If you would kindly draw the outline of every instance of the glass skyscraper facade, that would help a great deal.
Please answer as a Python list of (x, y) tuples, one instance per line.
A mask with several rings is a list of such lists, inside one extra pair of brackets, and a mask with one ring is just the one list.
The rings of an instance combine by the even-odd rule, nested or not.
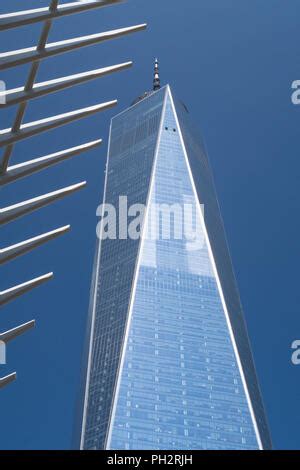
[(80, 448), (85, 449), (151, 449), (155, 450), (232, 449), (270, 449), (271, 443), (241, 306), (209, 164), (201, 141), (189, 120), (188, 111), (182, 103), (174, 99), (170, 87), (166, 86), (148, 94), (112, 120), (106, 174), (104, 202), (118, 208), (121, 196), (127, 196), (127, 208), (145, 206), (139, 237), (127, 237), (123, 221), (116, 214), (117, 234), (115, 238), (104, 237), (98, 242), (92, 285), (83, 398), (80, 421)]

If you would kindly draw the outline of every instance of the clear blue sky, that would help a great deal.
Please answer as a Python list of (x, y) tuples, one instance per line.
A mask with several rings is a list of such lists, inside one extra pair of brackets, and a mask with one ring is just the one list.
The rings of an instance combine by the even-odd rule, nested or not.
[[(0, 229), (0, 246), (5, 246), (69, 223), (73, 225), (71, 233), (1, 268), (0, 290), (53, 270), (55, 279), (6, 306), (1, 310), (0, 331), (34, 318), (38, 321), (36, 329), (10, 344), (8, 351), (8, 366), (1, 366), (1, 376), (17, 369), (18, 381), (0, 391), (0, 449), (66, 449), (70, 445), (89, 297), (89, 290), (95, 242), (96, 208), (102, 198), (109, 119), (112, 115), (128, 106), (136, 96), (151, 87), (153, 58), (159, 56), (163, 83), (169, 82), (177, 94), (186, 104), (204, 136), (214, 173), (218, 193), (273, 439), (276, 448), (300, 448), (299, 367), (292, 366), (290, 344), (300, 338), (299, 245), (299, 221), (300, 203), (298, 194), (300, 167), (298, 142), (300, 109), (291, 104), (291, 82), (300, 78), (299, 55), (298, 51), (300, 6), (298, 0), (188, 0), (131, 0), (126, 4), (58, 20), (51, 33), (52, 41), (144, 22), (150, 24), (147, 32), (44, 61), (40, 69), (39, 81), (134, 59), (135, 67), (131, 70), (36, 101), (29, 106), (26, 121), (118, 98), (119, 108), (16, 145), (11, 162), (16, 163), (101, 137), (106, 141), (103, 147), (1, 190), (1, 207), (86, 179), (89, 188)], [(33, 45), (39, 32), (39, 26), (1, 33), (1, 52)], [(9, 88), (22, 85), (28, 66), (1, 73), (0, 79), (7, 81)], [(25, 8), (23, 0), (1, 2), (0, 13)], [(1, 112), (1, 127), (10, 127), (15, 110)], [(26, 8), (46, 5), (48, 1), (26, 0)]]

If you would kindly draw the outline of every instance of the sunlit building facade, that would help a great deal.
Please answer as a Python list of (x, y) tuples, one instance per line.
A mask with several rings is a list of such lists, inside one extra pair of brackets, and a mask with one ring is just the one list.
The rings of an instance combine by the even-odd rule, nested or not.
[[(118, 237), (99, 240), (95, 260), (90, 309), (83, 396), (80, 423), (80, 448), (85, 449), (176, 449), (269, 449), (271, 443), (241, 306), (209, 165), (201, 140), (190, 123), (188, 110), (181, 102), (176, 101), (169, 86), (160, 88), (157, 73), (153, 91), (140, 98), (128, 109), (112, 119), (107, 165), (104, 202), (118, 207), (120, 195), (128, 197), (128, 207), (142, 203), (146, 208), (139, 238)], [(149, 236), (153, 222), (151, 207), (162, 205), (174, 208), (191, 208), (192, 226), (196, 228), (195, 236), (175, 236), (176, 215), (170, 214), (172, 233), (167, 233), (159, 226), (159, 236)]]

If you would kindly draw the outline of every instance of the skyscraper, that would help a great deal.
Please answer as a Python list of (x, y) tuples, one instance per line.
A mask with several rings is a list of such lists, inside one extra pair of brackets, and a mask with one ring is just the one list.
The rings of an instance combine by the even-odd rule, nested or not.
[[(118, 228), (116, 237), (103, 236), (104, 225), (97, 246), (92, 287), (81, 421), (80, 445), (82, 449), (270, 449), (271, 443), (240, 301), (208, 160), (201, 141), (189, 120), (189, 113), (185, 105), (175, 99), (169, 86), (160, 87), (158, 64), (156, 60), (153, 89), (134, 102), (132, 106), (112, 119), (106, 173), (104, 203), (117, 208), (126, 196), (126, 208), (145, 206), (139, 237), (124, 235), (124, 227), (119, 211), (115, 218)], [(188, 233), (182, 233), (178, 228), (184, 219), (190, 219)], [(162, 219), (170, 221), (168, 231)]]

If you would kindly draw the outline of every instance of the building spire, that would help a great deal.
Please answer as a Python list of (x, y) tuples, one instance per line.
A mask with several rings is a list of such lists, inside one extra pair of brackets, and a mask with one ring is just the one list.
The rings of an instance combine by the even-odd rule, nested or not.
[(161, 88), (160, 82), (159, 71), (159, 65), (157, 57), (155, 60), (154, 75), (153, 86), (153, 90), (156, 91)]

